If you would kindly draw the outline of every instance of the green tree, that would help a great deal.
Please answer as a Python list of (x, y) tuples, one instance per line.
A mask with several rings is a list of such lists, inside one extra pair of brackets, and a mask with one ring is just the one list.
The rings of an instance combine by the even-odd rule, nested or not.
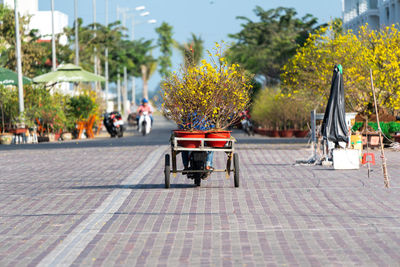
[[(37, 34), (37, 30), (31, 30), (27, 31), (26, 29), (30, 19), (30, 16), (24, 16), (19, 18), (20, 24), (21, 45), (22, 57), (22, 70), (24, 75), (32, 77), (38, 74), (38, 69), (41, 69), (46, 52), (42, 45), (41, 45), (36, 41), (40, 38)], [(0, 44), (2, 44), (0, 47), (1, 56), (0, 61), (0, 65), (9, 69), (15, 70), (16, 66), (16, 58), (15, 53), (16, 47), (14, 11), (7, 8), (0, 4), (0, 14), (2, 21), (0, 25)]]
[[(85, 70), (94, 71), (94, 66), (95, 50), (98, 61), (96, 61), (98, 73), (101, 74), (105, 59), (104, 56), (104, 51), (107, 46), (110, 52), (111, 51), (120, 49), (120, 44), (124, 35), (123, 34), (124, 28), (121, 26), (119, 21), (111, 23), (108, 25), (103, 25), (99, 23), (96, 23), (96, 30), (94, 30), (94, 24), (83, 26), (83, 21), (80, 17), (78, 20), (78, 25), (74, 24), (72, 28), (66, 28), (65, 30), (70, 46), (73, 46), (75, 42), (75, 27), (78, 27), (79, 49), (79, 54), (80, 64)], [(75, 59), (75, 54), (72, 50), (69, 56), (66, 52), (65, 57), (72, 61)], [(119, 64), (119, 62), (114, 62), (112, 57), (109, 57), (109, 63), (110, 67)]]
[(168, 24), (169, 23), (163, 22), (161, 26), (155, 29), (158, 34), (158, 37), (157, 44), (160, 48), (161, 55), (158, 60), (160, 68), (159, 67), (159, 72), (162, 77), (166, 77), (170, 72), (170, 70), (172, 65), (171, 61), (172, 51), (173, 40), (172, 37), (173, 33), (172, 31), (173, 27)]
[(194, 65), (198, 65), (200, 62), (203, 56), (204, 52), (204, 41), (200, 36), (196, 36), (193, 32), (191, 35), (191, 39), (189, 39), (187, 43), (182, 43), (182, 44), (176, 41), (174, 41), (174, 45), (182, 55), (183, 59), (184, 65), (187, 69), (188, 66)]
[(296, 17), (298, 13), (292, 8), (279, 7), (275, 9), (265, 10), (258, 6), (253, 10), (260, 21), (253, 21), (245, 17), (238, 17), (236, 18), (245, 22), (241, 25), (242, 29), (239, 33), (228, 35), (236, 41), (227, 54), (230, 61), (241, 64), (245, 68), (255, 74), (264, 77), (267, 83), (276, 83), (279, 79), (283, 65), (295, 54), (298, 46), (303, 46), (307, 39), (310, 33), (314, 32), (318, 20), (313, 16), (308, 14), (301, 18)]
[(148, 80), (153, 73), (156, 69), (157, 65), (157, 60), (153, 57), (151, 53), (154, 48), (151, 40), (146, 40), (142, 38), (134, 41), (128, 40), (121, 40), (115, 48), (110, 53), (110, 58), (115, 62), (119, 62), (110, 67), (110, 72), (116, 79), (116, 74), (122, 72), (123, 67), (127, 67), (128, 73), (135, 77), (141, 77), (143, 80), (143, 96), (147, 98), (148, 96), (148, 89), (147, 84)]

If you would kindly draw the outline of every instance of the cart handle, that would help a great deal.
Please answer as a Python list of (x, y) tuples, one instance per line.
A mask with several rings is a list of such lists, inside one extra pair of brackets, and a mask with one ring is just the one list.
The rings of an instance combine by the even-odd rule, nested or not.
[(227, 138), (187, 138), (175, 137), (174, 136), (173, 141), (174, 148), (178, 147), (178, 141), (200, 141), (200, 148), (203, 149), (205, 148), (204, 142), (207, 141), (222, 141), (231, 142), (231, 146), (233, 149), (233, 146), (236, 141), (237, 140), (233, 137)]

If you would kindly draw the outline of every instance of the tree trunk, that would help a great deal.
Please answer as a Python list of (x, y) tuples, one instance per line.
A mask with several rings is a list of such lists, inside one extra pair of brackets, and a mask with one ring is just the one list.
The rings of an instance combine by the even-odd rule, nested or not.
[(4, 133), (5, 131), (5, 127), (4, 116), (3, 103), (1, 103), (1, 108), (2, 122), (2, 131), (0, 132)]
[[(97, 65), (97, 74), (100, 75), (101, 75), (102, 72), (100, 71), (102, 70), (101, 67), (101, 62), (99, 56), (96, 57), (97, 61), (96, 63)], [(96, 92), (102, 92), (101, 83), (102, 82), (96, 82)]]
[(148, 69), (146, 65), (141, 65), (141, 69), (143, 85), (143, 98), (144, 98), (148, 99)]

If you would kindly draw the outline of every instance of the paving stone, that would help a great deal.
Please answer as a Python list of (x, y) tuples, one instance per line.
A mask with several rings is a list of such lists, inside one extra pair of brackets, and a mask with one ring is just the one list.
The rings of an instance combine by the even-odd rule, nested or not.
[[(359, 170), (339, 171), (320, 166), (294, 166), (297, 159), (306, 159), (311, 152), (302, 145), (284, 146), (238, 144), (241, 169), (241, 186), (234, 189), (232, 177), (226, 180), (225, 174), (214, 174), (198, 188), (181, 174), (172, 179), (171, 189), (164, 189), (163, 158), (168, 146), (112, 146), (24, 150), (20, 149), (1, 151), (0, 159), (0, 266), (34, 266), (52, 262), (56, 265), (87, 266), (269, 266), (324, 266), (351, 265), (374, 266), (378, 265), (395, 266), (400, 263), (400, 218), (399, 167), (400, 153), (387, 151), (388, 164), (392, 188), (384, 189), (378, 150), (374, 151), (378, 160), (369, 180), (365, 166)], [(216, 167), (224, 167), (225, 156), (219, 153), (215, 159)], [(73, 237), (79, 237), (81, 242), (71, 243), (71, 247), (63, 247)], [(92, 217), (92, 224), (86, 223)]]

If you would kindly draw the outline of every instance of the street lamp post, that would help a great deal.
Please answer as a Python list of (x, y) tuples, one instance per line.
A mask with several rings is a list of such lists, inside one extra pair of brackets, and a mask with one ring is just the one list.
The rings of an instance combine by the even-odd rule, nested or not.
[[(108, 48), (106, 45), (105, 52), (105, 89), (105, 93), (106, 111), (108, 112), (109, 91), (109, 75), (108, 56)], [(105, 22), (107, 28), (108, 26), (108, 0), (105, 0)]]
[[(137, 7), (133, 9), (125, 8), (121, 8), (117, 5), (117, 18), (119, 21), (120, 15), (121, 12), (122, 16), (122, 26), (126, 28), (126, 21), (127, 17), (126, 13), (131, 10), (134, 11), (141, 11), (145, 10), (145, 6), (137, 6)], [(124, 67), (124, 87), (123, 96), (124, 106), (127, 99), (127, 77), (126, 67)], [(135, 77), (131, 75), (131, 82), (132, 88), (131, 92), (132, 96), (132, 101), (134, 106), (136, 105), (135, 98), (136, 98), (135, 81)], [(132, 17), (132, 21), (131, 38), (132, 42), (134, 39), (134, 29), (135, 25), (140, 23), (135, 23), (134, 17), (133, 13), (129, 16)], [(147, 11), (140, 13), (140, 16), (147, 16), (151, 13)], [(156, 23), (156, 20), (152, 19), (153, 20), (148, 20), (147, 23)]]
[(74, 8), (75, 24), (75, 65), (79, 66), (79, 45), (78, 30), (79, 26), (78, 23), (78, 17), (77, 12), (78, 14), (78, 8), (77, 6), (78, 0), (75, 0), (74, 4)]
[[(131, 79), (131, 87), (132, 85), (131, 91), (131, 95), (132, 101), (134, 106), (136, 106), (136, 87), (135, 78), (132, 74)], [(135, 30), (134, 29), (136, 24), (135, 22), (135, 18), (134, 14), (131, 15), (132, 19), (131, 40), (134, 41)], [(135, 8), (136, 11), (142, 11), (146, 8), (144, 6), (140, 6)], [(147, 16), (151, 13), (149, 12), (143, 12), (139, 15), (142, 16)], [(147, 23), (156, 23), (156, 20), (152, 19), (154, 20), (148, 20)]]
[[(93, 22), (94, 28), (93, 26), (94, 34), (95, 39), (97, 35), (96, 32), (97, 29), (96, 24), (96, 0), (93, 0)], [(94, 73), (97, 74), (98, 74), (97, 65), (97, 49), (98, 48), (94, 47)]]
[[(123, 80), (122, 93), (123, 107), (123, 111), (124, 113), (129, 112), (130, 107), (128, 99), (128, 85), (127, 68), (128, 67), (124, 66), (123, 71)], [(131, 9), (127, 8), (121, 8), (117, 5), (117, 18), (118, 20), (121, 12), (122, 14), (122, 25), (125, 29), (126, 26), (127, 12)], [(135, 90), (134, 88), (135, 84), (134, 82), (134, 78), (131, 78), (132, 84), (132, 101), (134, 106), (135, 104)], [(140, 11), (144, 10), (146, 8), (143, 6), (139, 6), (135, 8), (135, 10)], [(146, 16), (147, 14), (148, 16), (149, 12), (144, 12)]]
[[(127, 68), (125, 65), (123, 68), (123, 82), (122, 91), (123, 109), (123, 114), (125, 114), (127, 110), (128, 110), (130, 105), (129, 104), (127, 90)], [(123, 27), (126, 27), (126, 12), (123, 12)]]
[(118, 112), (122, 113), (121, 112), (121, 85), (119, 69), (118, 68), (117, 81), (117, 104)]
[(19, 0), (14, 0), (14, 6), (15, 24), (16, 44), (16, 53), (17, 65), (18, 83), (18, 87), (19, 107), (19, 111), (21, 119), (23, 119), (24, 105), (23, 87), (22, 72), (21, 51), (21, 44), (20, 35), (19, 22), (18, 1)]
[(56, 50), (55, 37), (54, 20), (54, 0), (51, 0), (51, 12), (52, 36), (52, 70), (55, 71), (56, 71)]
[(123, 94), (123, 102), (124, 100), (123, 106), (124, 108), (123, 113), (126, 115), (130, 114), (129, 113), (129, 108), (130, 108), (127, 91), (128, 87), (127, 71), (127, 67), (125, 66), (124, 66), (123, 70), (124, 74), (123, 72), (124, 83), (122, 92)]

